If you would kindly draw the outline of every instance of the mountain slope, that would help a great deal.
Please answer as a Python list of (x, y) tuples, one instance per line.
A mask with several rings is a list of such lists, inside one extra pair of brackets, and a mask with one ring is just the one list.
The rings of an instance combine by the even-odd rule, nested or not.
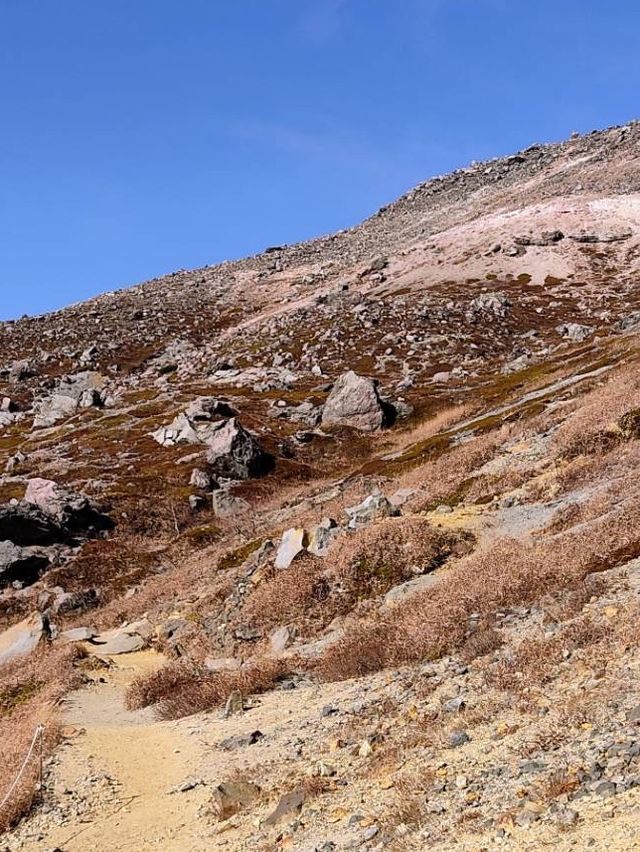
[[(0, 626), (0, 729), (12, 746), (3, 753), (9, 776), (18, 769), (38, 720), (46, 721), (48, 759), (44, 802), (5, 839), (10, 849), (81, 848), (89, 836), (119, 850), (134, 835), (139, 848), (425, 848), (571, 848), (605, 836), (625, 850), (637, 801), (637, 601), (639, 416), (640, 124), (635, 123), (484, 163), (426, 182), (355, 228), (301, 245), (271, 248), (257, 257), (164, 277), (47, 315), (0, 325)], [(167, 784), (184, 790), (140, 789), (139, 766), (168, 732), (187, 747), (167, 762)], [(0, 817), (8, 827), (30, 804), (38, 768), (34, 762)], [(114, 758), (121, 725), (141, 718), (140, 743)], [(55, 752), (59, 720), (73, 728), (62, 751)], [(72, 689), (71, 711), (53, 706)], [(153, 665), (141, 675), (135, 667), (140, 654)], [(192, 816), (180, 822), (180, 800)]]

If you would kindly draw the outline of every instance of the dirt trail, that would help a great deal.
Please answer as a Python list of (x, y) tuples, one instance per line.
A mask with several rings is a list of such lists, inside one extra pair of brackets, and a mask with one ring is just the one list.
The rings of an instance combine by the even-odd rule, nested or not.
[(56, 825), (54, 820), (45, 820), (46, 828), (37, 839), (14, 848), (40, 850), (58, 847), (65, 852), (111, 852), (160, 848), (169, 852), (211, 848), (211, 844), (199, 846), (193, 834), (198, 808), (205, 799), (204, 788), (196, 788), (187, 794), (171, 795), (167, 792), (196, 772), (202, 756), (202, 745), (177, 723), (157, 723), (149, 710), (130, 712), (123, 707), (125, 687), (136, 675), (157, 667), (164, 659), (150, 650), (117, 658), (103, 680), (70, 695), (63, 714), (70, 736), (59, 751), (50, 794), (56, 802), (83, 790), (82, 813), (65, 821), (65, 825)]

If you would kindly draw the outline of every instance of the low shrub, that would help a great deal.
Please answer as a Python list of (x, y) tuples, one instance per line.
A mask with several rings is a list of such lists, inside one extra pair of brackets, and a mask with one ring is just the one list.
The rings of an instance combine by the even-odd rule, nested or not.
[(183, 663), (171, 663), (151, 674), (137, 678), (127, 690), (126, 703), (130, 710), (155, 705), (158, 717), (162, 719), (175, 719), (212, 709), (224, 703), (233, 692), (240, 691), (243, 695), (258, 694), (274, 688), (281, 679), (292, 671), (293, 662), (264, 657), (250, 663), (238, 670), (212, 673), (200, 666)]

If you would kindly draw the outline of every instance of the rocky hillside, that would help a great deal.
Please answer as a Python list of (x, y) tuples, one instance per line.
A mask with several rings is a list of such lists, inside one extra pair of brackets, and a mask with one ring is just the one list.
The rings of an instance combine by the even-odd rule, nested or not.
[[(640, 123), (633, 123), (485, 162), (424, 183), (355, 228), (300, 245), (271, 247), (255, 258), (170, 275), (49, 314), (0, 324), (0, 755), (0, 823), (8, 850), (243, 849), (364, 850), (597, 848), (632, 849), (640, 799), (640, 696), (637, 688), (640, 575), (636, 461), (640, 461)], [(44, 770), (29, 747), (40, 723)]]

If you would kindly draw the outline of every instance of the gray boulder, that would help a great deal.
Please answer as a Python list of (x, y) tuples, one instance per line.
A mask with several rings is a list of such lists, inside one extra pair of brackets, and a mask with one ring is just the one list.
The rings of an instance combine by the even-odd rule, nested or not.
[(369, 524), (375, 520), (386, 517), (395, 516), (400, 515), (400, 510), (395, 506), (381, 493), (377, 493), (367, 497), (363, 502), (345, 510), (349, 518), (348, 527), (352, 529), (360, 528)]
[(333, 425), (350, 427), (363, 431), (375, 431), (381, 428), (387, 421), (384, 405), (379, 396), (375, 382), (371, 379), (361, 376), (350, 370), (342, 375), (337, 379), (325, 404), (322, 414), (322, 424), (326, 426)]
[(207, 461), (216, 475), (236, 479), (246, 479), (263, 475), (273, 467), (273, 458), (264, 451), (256, 440), (234, 417), (218, 426), (208, 442)]

